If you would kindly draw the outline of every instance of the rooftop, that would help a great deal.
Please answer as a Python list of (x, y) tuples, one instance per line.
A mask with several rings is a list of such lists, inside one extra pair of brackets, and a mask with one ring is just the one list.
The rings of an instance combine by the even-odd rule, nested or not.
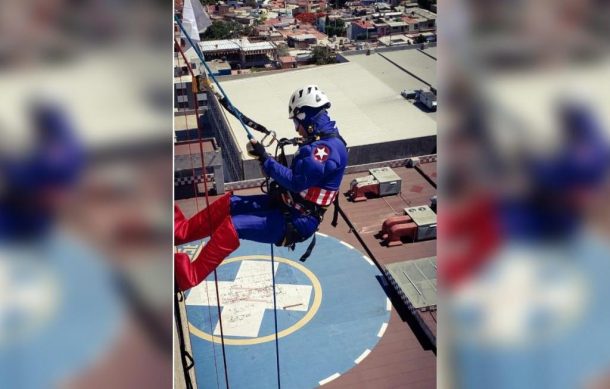
[(174, 117), (174, 131), (180, 131), (193, 129), (197, 129), (197, 119), (195, 114), (185, 115), (181, 114)]
[[(349, 56), (350, 62), (269, 74), (238, 79), (226, 79), (222, 81), (223, 87), (235, 105), (247, 116), (256, 117), (257, 121), (276, 131), (279, 137), (294, 137), (295, 133), (292, 121), (288, 120), (286, 103), (287, 99), (295, 89), (315, 82), (329, 97), (333, 105), (330, 110), (331, 117), (336, 121), (346, 141), (353, 146), (387, 142), (436, 135), (436, 123), (433, 116), (406, 102), (400, 95), (400, 91), (414, 84), (419, 87), (426, 87), (410, 75), (380, 57), (375, 55), (367, 56)], [(236, 143), (245, 157), (246, 135), (237, 119), (230, 116), (229, 120)], [(370, 136), (375, 133), (374, 141)]]
[[(367, 56), (361, 54), (345, 56), (349, 61), (357, 63), (371, 72), (375, 72), (377, 77), (397, 94), (406, 89), (427, 89), (428, 85), (424, 81), (430, 83), (431, 80), (426, 80), (422, 75), (421, 67), (429, 69), (433, 74), (436, 70), (436, 62), (425, 54), (413, 48), (404, 48), (400, 50), (381, 52)], [(429, 117), (436, 118), (436, 113), (427, 113)], [(401, 59), (401, 53), (404, 53), (404, 59)], [(398, 65), (407, 71), (402, 71), (397, 65)]]
[(437, 50), (436, 46), (432, 47), (429, 47), (424, 49), (423, 52), (429, 55), (435, 59), (437, 59)]
[(394, 45), (402, 45), (409, 44), (411, 43), (411, 39), (407, 36), (403, 34), (393, 34), (390, 36), (384, 36), (379, 38), (378, 41), (382, 44), (387, 46)]
[(202, 41), (198, 44), (203, 52), (217, 51), (232, 50), (242, 50), (246, 51), (253, 50), (271, 50), (275, 48), (273, 44), (269, 42), (251, 42), (245, 38), (241, 39), (219, 40)]
[(311, 35), (317, 39), (322, 40), (327, 38), (327, 35), (318, 31), (313, 25), (305, 23), (300, 23), (298, 29), (293, 27), (294, 28), (279, 30), (285, 38), (297, 36), (305, 34)]
[(389, 21), (385, 22), (391, 27), (399, 27), (404, 26), (407, 24), (403, 21)]
[[(387, 328), (380, 341), (363, 361), (325, 386), (332, 389), (362, 387), (379, 388), (402, 387), (412, 387), (431, 388), (436, 387), (436, 356), (414, 317), (405, 309), (399, 297), (389, 293), (393, 307)], [(320, 227), (321, 233), (333, 236), (351, 245), (369, 256), (381, 266), (406, 260), (414, 260), (436, 256), (436, 245), (434, 240), (424, 242), (410, 243), (395, 247), (383, 247), (373, 236), (380, 227), (385, 218), (408, 205), (428, 204), (430, 196), (435, 194), (435, 189), (419, 171), (398, 166), (393, 170), (403, 179), (402, 194), (382, 198), (370, 199), (365, 202), (351, 203), (341, 197), (341, 207), (345, 215), (345, 219), (340, 216), (338, 225), (335, 229), (330, 225), (331, 217), (326, 217)], [(418, 312), (419, 320), (436, 332), (436, 311), (431, 311)], [(176, 201), (186, 215), (190, 217), (196, 210), (196, 199)], [(346, 174), (341, 185), (341, 194), (347, 190), (352, 179), (367, 174), (366, 172)], [(241, 195), (261, 194), (258, 188), (236, 190), (234, 194)], [(431, 174), (436, 172), (436, 162), (421, 165)], [(353, 233), (349, 224), (354, 227)], [(388, 283), (386, 289), (390, 288)]]
[(426, 55), (418, 50), (397, 50), (395, 51), (385, 52), (381, 54), (389, 60), (403, 67), (417, 77), (434, 87), (437, 87), (436, 70), (436, 60)]
[(374, 29), (375, 27), (373, 23), (369, 21), (365, 20), (353, 20), (352, 23), (363, 29)]
[(292, 39), (299, 40), (307, 40), (316, 39), (316, 36), (312, 34), (298, 34), (300, 35), (295, 35), (291, 36)]
[[(402, 189), (400, 195), (387, 196), (380, 198), (376, 198), (361, 202), (350, 202), (342, 196), (340, 204), (354, 228), (354, 232), (359, 238), (370, 256), (380, 264), (385, 265), (406, 260), (417, 259), (436, 255), (436, 240), (430, 240), (403, 244), (402, 246), (388, 247), (382, 245), (382, 241), (374, 236), (380, 231), (383, 221), (392, 216), (403, 214), (403, 209), (407, 207), (430, 204), (430, 198), (436, 194), (436, 189), (427, 179), (426, 175), (436, 179), (436, 162), (421, 165), (426, 167), (427, 171), (421, 169), (425, 175), (414, 169), (402, 167), (393, 168), (394, 172), (402, 179)], [(367, 172), (345, 174), (341, 187), (340, 193), (347, 193), (351, 181), (358, 177), (367, 176)]]
[(200, 143), (198, 140), (192, 141), (182, 142), (174, 145), (174, 156), (182, 156), (199, 155), (200, 151), (199, 144), (201, 143), (202, 148), (203, 152), (210, 152), (215, 151), (214, 140), (207, 138), (209, 139), (202, 139)]
[(282, 56), (278, 58), (279, 62), (284, 63), (292, 63), (296, 62), (295, 58), (292, 56)]
[(236, 40), (217, 40), (203, 41), (199, 42), (200, 49), (204, 52), (208, 51), (221, 50), (236, 50), (240, 49), (240, 45), (238, 43), (239, 40), (235, 39)]
[(429, 20), (433, 20), (436, 19), (437, 15), (437, 14), (427, 10), (420, 8), (410, 8), (412, 9), (408, 9), (416, 14)]
[(401, 16), (402, 20), (407, 24), (416, 24), (420, 22), (421, 20), (420, 18), (409, 16)]
[(216, 149), (214, 140), (210, 138), (204, 139), (203, 138), (200, 143), (199, 140), (186, 141), (177, 143), (174, 146), (174, 172), (184, 171), (191, 172), (196, 169), (201, 169), (202, 165), (201, 160), (201, 150), (204, 154), (206, 167), (209, 167), (214, 164), (218, 164), (218, 160), (213, 153)]
[(264, 25), (269, 26), (274, 26), (274, 25), (282, 23), (282, 22), (280, 19), (276, 18), (269, 18), (271, 19), (267, 19), (264, 21)]

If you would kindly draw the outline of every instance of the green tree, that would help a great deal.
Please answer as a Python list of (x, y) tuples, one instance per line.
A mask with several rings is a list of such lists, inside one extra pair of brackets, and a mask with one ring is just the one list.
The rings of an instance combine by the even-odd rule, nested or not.
[(315, 46), (312, 51), (312, 57), (317, 65), (322, 65), (327, 64), (336, 63), (336, 55), (328, 47), (324, 46)]
[[(255, 26), (242, 26), (242, 31), (240, 35), (241, 36), (252, 36), (256, 35), (256, 30)], [(239, 37), (238, 35), (237, 37)]]
[(335, 19), (334, 21), (330, 21), (326, 24), (325, 28), (326, 34), (330, 37), (335, 36), (333, 35), (340, 36), (345, 36), (346, 32), (345, 22), (341, 19)]
[(244, 28), (241, 24), (234, 21), (213, 21), (212, 25), (207, 29), (203, 35), (203, 38), (207, 40), (224, 39), (230, 39), (240, 37), (244, 32)]
[(255, 25), (260, 26), (258, 25), (263, 25), (267, 19), (267, 18), (266, 14), (261, 14), (255, 21)]

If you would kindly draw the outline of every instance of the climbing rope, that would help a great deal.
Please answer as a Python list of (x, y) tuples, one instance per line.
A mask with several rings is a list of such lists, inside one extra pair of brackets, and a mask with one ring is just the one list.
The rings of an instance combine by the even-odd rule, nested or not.
[(184, 297), (183, 293), (179, 291), (175, 291), (174, 300), (174, 306), (176, 321), (177, 321), (176, 325), (178, 341), (178, 345), (180, 349), (181, 363), (182, 361), (186, 389), (192, 389), (194, 386), (190, 378), (190, 374), (188, 372), (194, 365), (194, 361), (192, 357), (186, 349), (183, 329), (181, 323), (182, 322), (180, 310), (179, 303), (184, 301)]
[[(198, 102), (196, 93), (191, 88), (191, 93), (195, 102), (195, 115), (197, 123), (199, 151), (202, 165), (201, 172), (203, 179), (206, 205), (206, 209), (208, 214), (208, 220), (210, 231), (212, 227), (210, 212), (208, 190), (206, 175), (206, 170), (205, 161), (202, 143), (203, 136), (199, 120)], [(221, 341), (225, 382), (227, 388), (229, 388), (228, 369), (226, 358), (226, 354), (223, 328), (221, 314), (219, 294), (218, 279), (216, 270), (213, 271), (216, 293), (218, 314), (221, 336)], [(192, 158), (190, 156), (191, 167), (194, 180), (193, 179), (196, 207), (196, 212), (200, 211), (198, 199), (198, 192), (196, 176)], [(191, 75), (193, 83), (196, 78), (186, 57), (181, 47), (175, 39), (174, 44), (178, 49)], [(208, 313), (210, 320), (210, 327), (212, 324), (210, 309), (209, 292), (206, 285), (206, 293), (208, 300)], [(216, 375), (218, 372), (214, 342), (212, 342), (215, 369)], [(185, 125), (188, 132), (188, 118), (185, 111), (184, 113)], [(192, 155), (190, 147), (191, 146), (189, 142), (189, 156)], [(188, 137), (191, 142), (190, 131)], [(179, 79), (182, 81), (182, 74)], [(212, 327), (210, 333), (213, 334)], [(217, 377), (217, 385), (218, 383), (218, 375)]]
[[(207, 73), (216, 85), (228, 107), (228, 111), (232, 113), (237, 118), (247, 134), (249, 140), (255, 139), (244, 122), (244, 117), (239, 110), (234, 107), (226, 93), (214, 75), (206, 61), (198, 45), (194, 43), (186, 31), (177, 15), (174, 18), (183, 34), (195, 51), (199, 59), (206, 69)], [(277, 323), (276, 287), (275, 280), (275, 271), (274, 248), (270, 243), (271, 253), (272, 290), (274, 303), (274, 319), (276, 358), (276, 364), (278, 388), (281, 388), (279, 352), (279, 341)], [(217, 297), (219, 312), (219, 321), (221, 332), (221, 336), (223, 340), (223, 357), (225, 360), (225, 375), (227, 370), (226, 365), (226, 361), (224, 349), (224, 337), (222, 333), (222, 324), (220, 312), (220, 302), (218, 294), (218, 287), (216, 287)], [(207, 185), (206, 188), (206, 202), (208, 202), (207, 193)], [(275, 135), (273, 134), (271, 143), (275, 139)], [(203, 162), (203, 153), (202, 155), (202, 164)], [(216, 270), (214, 273), (216, 278)], [(228, 378), (227, 380), (227, 388), (228, 386)]]
[(244, 122), (243, 117), (239, 110), (235, 109), (228, 96), (214, 75), (211, 69), (205, 60), (202, 52), (197, 44), (195, 44), (189, 35), (184, 28), (180, 20), (176, 14), (174, 18), (179, 27), (183, 34), (190, 44), (194, 49), (199, 59), (206, 69), (208, 76), (212, 79), (219, 90), (222, 96), (225, 100), (229, 108), (229, 112), (236, 115), (242, 126), (246, 132), (249, 140), (255, 139), (249, 130)]
[(274, 249), (273, 244), (271, 244), (271, 260), (272, 280), (272, 284), (274, 315), (274, 323), (275, 339), (276, 359), (276, 363), (277, 379), (278, 389), (281, 388), (280, 371), (279, 345), (278, 329), (277, 318), (276, 285), (275, 278), (275, 272)]

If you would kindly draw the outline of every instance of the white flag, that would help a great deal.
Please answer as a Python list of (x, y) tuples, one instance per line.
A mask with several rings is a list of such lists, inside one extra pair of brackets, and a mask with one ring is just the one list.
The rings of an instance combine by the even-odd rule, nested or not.
[[(200, 41), (198, 28), (193, 7), (191, 0), (185, 0), (182, 13), (182, 24), (186, 32), (191, 39), (195, 42)], [(184, 37), (184, 32), (182, 32), (182, 36)], [(200, 0), (195, 0), (193, 1), (197, 2)]]
[(199, 0), (185, 0), (182, 13), (182, 21), (184, 28), (193, 41), (200, 41), (199, 34), (204, 33), (211, 24), (212, 24), (210, 19)]

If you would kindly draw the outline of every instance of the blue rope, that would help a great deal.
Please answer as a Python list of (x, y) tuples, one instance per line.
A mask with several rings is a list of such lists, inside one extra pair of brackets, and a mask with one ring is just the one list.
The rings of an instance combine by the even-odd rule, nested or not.
[(234, 108), (228, 96), (224, 91), (220, 84), (214, 75), (211, 69), (205, 60), (203, 54), (200, 49), (198, 45), (194, 43), (189, 35), (184, 28), (180, 20), (176, 14), (174, 18), (179, 27), (190, 44), (194, 48), (197, 55), (200, 60), (205, 67), (207, 71), (209, 76), (214, 82), (226, 100), (228, 105), (232, 111), (236, 112), (237, 117), (247, 134), (249, 140), (254, 139), (253, 135), (251, 133), (243, 121), (242, 116), (239, 111)]

